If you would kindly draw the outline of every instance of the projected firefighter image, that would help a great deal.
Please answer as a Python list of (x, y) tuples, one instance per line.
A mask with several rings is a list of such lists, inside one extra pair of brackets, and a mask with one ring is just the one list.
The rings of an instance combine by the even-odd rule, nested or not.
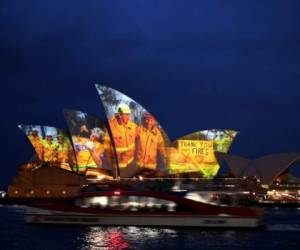
[(118, 165), (121, 177), (130, 177), (141, 172), (145, 176), (161, 172), (163, 173), (167, 171), (167, 159), (166, 148), (169, 144), (169, 140), (166, 134), (155, 118), (139, 104), (130, 98), (116, 90), (102, 86), (96, 85), (99, 94), (105, 109), (113, 140), (117, 157)]
[[(166, 133), (155, 117), (142, 106), (131, 98), (116, 90), (105, 86), (95, 85), (104, 107), (107, 119), (107, 123), (102, 122), (99, 118), (76, 110), (63, 110), (69, 129), (70, 137), (63, 131), (52, 127), (32, 126), (20, 125), (35, 149), (37, 162), (47, 163), (49, 165), (57, 165), (63, 168), (94, 178), (102, 179), (142, 177), (148, 178), (165, 177), (177, 177), (192, 176), (206, 178), (212, 178), (216, 176), (220, 167), (215, 156), (215, 152), (227, 153), (237, 133), (231, 130), (204, 130), (189, 134), (171, 142)], [(28, 169), (32, 164), (30, 163)]]
[(75, 162), (72, 145), (68, 136), (65, 131), (54, 127), (33, 125), (19, 125), (19, 128), (26, 134), (28, 138), (35, 150), (36, 154), (37, 161), (39, 162), (48, 164), (50, 166), (57, 166), (70, 171), (73, 169)]
[(169, 163), (168, 161), (169, 170), (170, 174), (176, 174), (190, 172), (197, 172), (203, 177), (207, 178), (211, 178), (215, 176), (218, 172), (220, 166), (216, 160), (214, 152), (228, 152), (230, 146), (237, 133), (237, 132), (229, 130), (204, 130), (187, 135), (173, 142), (172, 146), (168, 150), (168, 155)]
[(114, 168), (115, 166), (113, 156), (113, 151), (109, 135), (104, 123), (97, 118), (89, 115), (80, 111), (68, 110), (64, 110), (64, 114), (68, 124), (71, 135), (72, 140), (74, 147), (77, 164), (76, 169), (79, 173), (83, 173), (89, 175), (97, 175), (101, 174), (108, 175), (114, 175)]

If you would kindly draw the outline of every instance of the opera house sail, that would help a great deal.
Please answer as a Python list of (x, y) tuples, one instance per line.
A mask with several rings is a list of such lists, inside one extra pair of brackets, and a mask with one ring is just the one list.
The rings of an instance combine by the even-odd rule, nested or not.
[(64, 110), (64, 115), (66, 119), (69, 129), (71, 136), (76, 158), (76, 171), (79, 173), (88, 175), (93, 174), (98, 175), (104, 174), (108, 176), (114, 176), (116, 175), (113, 150), (109, 134), (105, 124), (99, 118), (92, 116), (80, 111), (70, 110)]
[(68, 135), (64, 130), (53, 127), (48, 126), (32, 125), (19, 125), (19, 127), (26, 135), (30, 142), (34, 148), (36, 154), (37, 162), (42, 163), (46, 163), (50, 165), (55, 166), (71, 171), (73, 171), (76, 164), (72, 145), (70, 139)]
[(218, 162), (215, 156), (215, 152), (220, 152), (227, 153), (237, 133), (236, 131), (228, 130), (218, 130), (214, 129), (212, 130), (207, 130), (195, 132), (191, 134), (182, 137), (174, 141), (169, 149), (169, 160), (168, 169), (171, 174), (192, 172), (196, 172), (200, 173), (202, 177), (207, 178), (212, 178), (217, 175), (220, 167)]
[(167, 135), (155, 117), (134, 100), (116, 90), (104, 86), (96, 85), (97, 90), (104, 106), (116, 154), (117, 164), (120, 173), (120, 177), (128, 178), (138, 174), (151, 175), (158, 173), (167, 173), (167, 149), (170, 145), (170, 141)]

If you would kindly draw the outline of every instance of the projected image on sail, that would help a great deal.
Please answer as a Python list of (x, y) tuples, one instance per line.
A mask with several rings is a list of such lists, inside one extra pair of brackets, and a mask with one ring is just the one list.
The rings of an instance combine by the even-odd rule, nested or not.
[(185, 136), (179, 139), (172, 143), (172, 147), (168, 148), (168, 165), (170, 174), (188, 173), (191, 172), (199, 173), (200, 176), (207, 178), (211, 178), (215, 176), (218, 172), (220, 167), (215, 157), (214, 152), (228, 152), (229, 148), (237, 133), (236, 131), (228, 130), (205, 130), (203, 131), (199, 131)]
[(80, 111), (70, 110), (64, 110), (64, 114), (67, 121), (71, 136), (74, 147), (76, 158), (77, 163), (76, 168), (79, 173), (83, 173), (87, 175), (104, 176), (115, 176), (115, 163), (113, 151), (112, 146), (108, 132), (104, 123), (100, 121), (97, 117), (91, 116), (87, 114)]
[(53, 127), (48, 126), (30, 125), (19, 125), (19, 127), (27, 136), (29, 140), (34, 148), (36, 152), (37, 160), (42, 163), (46, 163), (50, 166), (54, 166), (62, 168), (68, 170), (72, 170), (75, 164), (75, 159), (72, 146), (69, 138), (66, 132), (60, 129)]
[(167, 164), (166, 148), (169, 144), (169, 140), (166, 134), (155, 118), (139, 104), (132, 99), (118, 91), (104, 86), (95, 85), (99, 94), (105, 109), (112, 135), (117, 158), (118, 166), (121, 178), (131, 177), (138, 174), (145, 176), (153, 176), (167, 172), (166, 162)]

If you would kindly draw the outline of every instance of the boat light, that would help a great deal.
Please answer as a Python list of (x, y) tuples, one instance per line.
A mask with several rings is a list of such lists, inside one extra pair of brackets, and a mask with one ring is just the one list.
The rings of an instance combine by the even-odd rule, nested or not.
[(226, 214), (218, 214), (218, 216), (227, 217), (231, 216), (230, 215)]

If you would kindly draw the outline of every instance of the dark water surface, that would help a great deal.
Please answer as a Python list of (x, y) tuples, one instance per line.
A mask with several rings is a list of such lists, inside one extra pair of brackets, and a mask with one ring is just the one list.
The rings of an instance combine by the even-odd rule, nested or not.
[(80, 249), (84, 250), (93, 249), (199, 249), (262, 249), (286, 249), (288, 248), (299, 249), (300, 245), (300, 210), (294, 209), (268, 209), (266, 212), (266, 227), (258, 229), (212, 229), (164, 228), (136, 227), (132, 226), (128, 227), (74, 226), (46, 225), (33, 225), (24, 223), (24, 208), (15, 206), (2, 206), (0, 209), (0, 250), (13, 249), (31, 249), (29, 250), (41, 249), (45, 250), (50, 249)]

